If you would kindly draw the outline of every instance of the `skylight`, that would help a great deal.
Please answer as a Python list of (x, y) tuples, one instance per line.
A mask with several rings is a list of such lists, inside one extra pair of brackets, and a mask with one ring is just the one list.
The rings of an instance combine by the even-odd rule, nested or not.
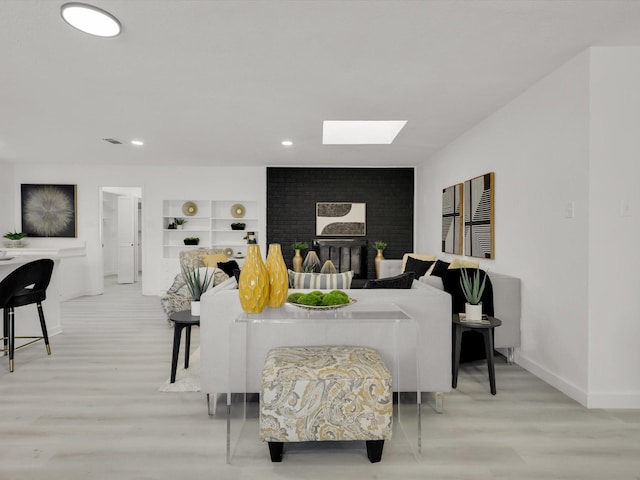
[(395, 138), (408, 121), (323, 121), (323, 144), (391, 144)]

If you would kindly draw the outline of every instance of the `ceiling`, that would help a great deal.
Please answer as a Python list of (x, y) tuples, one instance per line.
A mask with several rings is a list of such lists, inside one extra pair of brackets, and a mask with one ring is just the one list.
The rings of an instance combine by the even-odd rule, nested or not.
[[(12, 162), (135, 165), (327, 165), (412, 166), (420, 163), (572, 57), (590, 46), (640, 45), (640, 1), (593, 0), (575, 1), (469, 1), (439, 0), (411, 1), (295, 1), (83, 0), (116, 15), (124, 29), (117, 38), (100, 38), (81, 33), (62, 22), (59, 10), (62, 0), (1, 0), (0, 5), (0, 159)], [(392, 145), (322, 145), (322, 120), (408, 120)], [(128, 142), (136, 137), (146, 141), (142, 148)], [(117, 138), (123, 145), (108, 144), (102, 138)], [(295, 142), (290, 148), (280, 145), (285, 138)]]

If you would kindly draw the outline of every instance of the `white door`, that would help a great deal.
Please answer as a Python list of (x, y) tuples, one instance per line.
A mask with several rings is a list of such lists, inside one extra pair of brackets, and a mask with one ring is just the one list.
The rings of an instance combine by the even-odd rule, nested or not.
[(137, 257), (136, 253), (137, 247), (137, 221), (138, 215), (137, 198), (130, 196), (118, 196), (118, 226), (117, 231), (118, 244), (117, 267), (117, 282), (121, 284), (126, 283), (135, 283), (137, 275)]

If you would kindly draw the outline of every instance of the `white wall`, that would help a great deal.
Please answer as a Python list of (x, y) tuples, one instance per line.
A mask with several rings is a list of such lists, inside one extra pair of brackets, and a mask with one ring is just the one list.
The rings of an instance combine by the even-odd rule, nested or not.
[[(588, 136), (589, 132), (589, 55), (586, 51), (540, 81), (493, 115), (476, 126), (418, 168), (417, 251), (441, 255), (441, 193), (443, 188), (491, 171), (495, 172), (495, 260), (481, 260), (481, 267), (522, 278), (522, 346), (517, 352), (517, 362), (582, 403), (586, 403), (588, 390), (587, 351), (588, 206), (589, 168)], [(565, 218), (565, 207), (570, 201), (575, 203), (575, 218)]]
[(9, 231), (13, 231), (17, 228), (14, 224), (14, 184), (13, 180), (14, 174), (14, 169), (13, 164), (7, 161), (0, 160), (0, 237)]
[(118, 195), (103, 190), (102, 233), (103, 257), (103, 272), (104, 276), (117, 274), (117, 201)]
[[(591, 119), (590, 244), (589, 265), (590, 273), (589, 296), (589, 407), (640, 407), (640, 305), (640, 191), (637, 184), (640, 179), (640, 64), (640, 47), (626, 48), (593, 48), (591, 60)], [(621, 210), (623, 200), (629, 205), (629, 216), (623, 216)]]
[[(44, 183), (77, 184), (78, 238), (86, 241), (87, 251), (86, 268), (78, 274), (85, 276), (86, 294), (97, 294), (102, 292), (103, 278), (103, 264), (100, 239), (100, 190), (102, 186), (143, 187), (143, 243), (144, 249), (142, 261), (143, 277), (142, 281), (143, 293), (147, 295), (157, 295), (167, 290), (166, 269), (171, 267), (162, 259), (162, 199), (237, 199), (258, 201), (260, 212), (265, 212), (266, 182), (266, 169), (261, 167), (145, 167), (141, 166), (121, 167), (50, 164), (32, 165), (15, 165), (14, 200), (19, 205), (19, 186), (23, 183)], [(20, 225), (19, 208), (14, 208), (15, 220)], [(260, 224), (265, 225), (265, 213), (263, 213)]]

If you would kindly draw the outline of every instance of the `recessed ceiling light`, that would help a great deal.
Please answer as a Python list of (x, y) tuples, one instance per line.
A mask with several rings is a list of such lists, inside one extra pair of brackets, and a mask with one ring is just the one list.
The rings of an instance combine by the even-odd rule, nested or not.
[(323, 121), (323, 144), (391, 144), (397, 135), (408, 121)]
[(121, 26), (119, 21), (111, 14), (99, 8), (89, 5), (75, 2), (73, 3), (67, 3), (61, 6), (61, 16), (71, 26), (79, 30), (92, 35), (104, 37), (113, 37), (118, 35), (121, 31)]
[(281, 142), (283, 146), (292, 146), (293, 144), (293, 142), (289, 140), (284, 140)]
[(131, 144), (138, 146), (140, 146), (144, 145), (144, 142), (140, 140), (133, 140), (132, 139)]

